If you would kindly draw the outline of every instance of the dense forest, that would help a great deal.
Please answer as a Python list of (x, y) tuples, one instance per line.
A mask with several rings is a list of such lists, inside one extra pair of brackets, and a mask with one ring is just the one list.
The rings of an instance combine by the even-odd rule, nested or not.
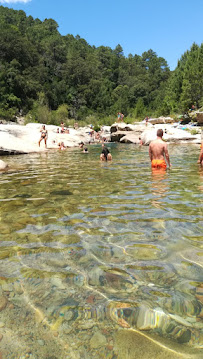
[(129, 119), (140, 119), (147, 115), (155, 116), (173, 114), (187, 110), (193, 105), (199, 108), (203, 103), (203, 45), (193, 44), (190, 50), (183, 54), (175, 70), (171, 72), (166, 60), (159, 56), (151, 49), (143, 53), (142, 56), (129, 54), (128, 58), (124, 56), (122, 48), (118, 43), (115, 49), (103, 46), (97, 47), (91, 46), (79, 36), (68, 35), (62, 36), (58, 30), (58, 24), (52, 19), (46, 19), (42, 21), (26, 15), (22, 10), (18, 11), (0, 6), (0, 118), (14, 120), (16, 115), (27, 116), (28, 120), (57, 124), (59, 120), (68, 118), (79, 121), (108, 123), (115, 119), (117, 112), (121, 112)]

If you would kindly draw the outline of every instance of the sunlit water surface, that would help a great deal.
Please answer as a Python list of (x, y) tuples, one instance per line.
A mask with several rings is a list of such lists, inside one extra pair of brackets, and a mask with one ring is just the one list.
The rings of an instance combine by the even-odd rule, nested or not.
[(203, 260), (202, 253), (203, 173), (196, 164), (199, 148), (191, 145), (170, 146), (169, 150), (173, 167), (171, 171), (151, 173), (147, 147), (139, 148), (133, 145), (113, 145), (111, 149), (113, 157), (112, 163), (99, 163), (100, 146), (91, 146), (88, 154), (84, 154), (78, 149), (5, 158), (15, 169), (0, 175), (0, 247), (0, 333), (1, 355), (5, 358), (60, 359), (67, 358), (107, 358), (112, 359), (143, 358), (168, 358), (201, 356), (203, 341), (202, 327), (203, 309)]

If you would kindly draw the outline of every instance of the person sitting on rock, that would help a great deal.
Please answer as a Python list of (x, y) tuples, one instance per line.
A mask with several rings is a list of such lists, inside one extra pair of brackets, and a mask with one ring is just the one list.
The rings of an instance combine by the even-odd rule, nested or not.
[(47, 148), (47, 143), (48, 133), (45, 127), (45, 125), (43, 125), (40, 131), (41, 133), (41, 137), (38, 143), (40, 148), (40, 143), (43, 139), (45, 143), (45, 148)]
[(106, 148), (104, 144), (102, 144), (102, 151), (100, 156), (100, 160), (103, 161), (107, 161), (108, 159), (108, 161), (112, 160), (112, 156), (109, 151), (107, 147)]

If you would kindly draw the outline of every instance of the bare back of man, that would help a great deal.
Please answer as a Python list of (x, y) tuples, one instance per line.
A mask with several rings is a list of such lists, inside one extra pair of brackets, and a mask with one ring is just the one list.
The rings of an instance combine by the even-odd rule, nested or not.
[(157, 139), (151, 142), (149, 146), (149, 154), (151, 162), (152, 168), (162, 168), (166, 169), (167, 166), (165, 160), (165, 158), (167, 162), (169, 167), (171, 167), (169, 155), (167, 145), (162, 139), (163, 134), (163, 130), (159, 129), (157, 132)]

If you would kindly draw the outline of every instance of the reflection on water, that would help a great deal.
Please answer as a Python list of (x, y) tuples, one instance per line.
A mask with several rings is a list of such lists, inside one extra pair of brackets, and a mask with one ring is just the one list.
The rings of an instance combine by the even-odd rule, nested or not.
[[(152, 205), (157, 208), (161, 208), (162, 200), (162, 198), (164, 202), (164, 197), (168, 194), (165, 192), (167, 192), (169, 188), (168, 185), (168, 172), (163, 169), (159, 169), (153, 168), (152, 171), (152, 182), (151, 186), (153, 195), (154, 195), (154, 199), (152, 201)], [(164, 205), (163, 208), (161, 209), (164, 209)]]
[(202, 200), (202, 177), (196, 164), (197, 148), (192, 146), (171, 146), (170, 150), (173, 167), (171, 171), (151, 171), (146, 147), (138, 150), (135, 146), (112, 145), (113, 163), (99, 163), (100, 147), (91, 146), (88, 155), (82, 154), (78, 149), (10, 158), (15, 170), (0, 175), (1, 232), (0, 237), (0, 339), (1, 343), (0, 356), (7, 358), (55, 359), (62, 358), (107, 358), (112, 359), (143, 358), (200, 358), (203, 345), (202, 321), (203, 313)]

